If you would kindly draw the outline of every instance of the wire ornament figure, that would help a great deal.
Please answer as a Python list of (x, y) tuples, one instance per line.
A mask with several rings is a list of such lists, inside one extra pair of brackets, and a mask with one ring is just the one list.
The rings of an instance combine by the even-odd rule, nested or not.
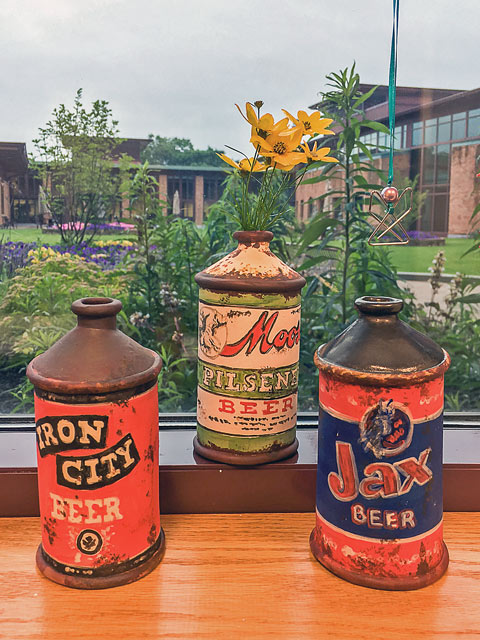
[[(413, 192), (411, 187), (406, 187), (400, 195), (395, 187), (391, 186), (387, 186), (381, 191), (375, 190), (370, 193), (369, 209), (368, 214), (376, 220), (378, 224), (373, 230), (368, 240), (369, 246), (396, 245), (403, 245), (409, 243), (409, 237), (407, 232), (401, 222), (410, 212), (412, 208), (413, 196)], [(408, 192), (410, 197), (407, 209), (397, 218), (395, 214), (395, 208)], [(372, 211), (373, 197), (375, 196), (386, 209), (383, 218)], [(397, 239), (380, 241), (389, 233)], [(403, 236), (395, 231), (396, 226)]]
[[(368, 240), (369, 246), (394, 245), (404, 245), (409, 243), (409, 236), (401, 221), (411, 212), (413, 200), (412, 187), (406, 187), (399, 196), (397, 188), (392, 185), (394, 174), (394, 163), (395, 112), (397, 65), (399, 9), (399, 0), (393, 0), (393, 23), (390, 62), (388, 98), (389, 132), (390, 142), (388, 165), (389, 169), (387, 185), (381, 191), (375, 190), (370, 193), (369, 216), (373, 217), (378, 223), (372, 232)], [(406, 210), (397, 217), (395, 213), (395, 208), (406, 193), (410, 193), (410, 200)], [(385, 208), (385, 212), (383, 218), (372, 211), (373, 199), (374, 195)], [(388, 234), (392, 235), (395, 240), (383, 239)], [(396, 226), (399, 233), (395, 230)]]

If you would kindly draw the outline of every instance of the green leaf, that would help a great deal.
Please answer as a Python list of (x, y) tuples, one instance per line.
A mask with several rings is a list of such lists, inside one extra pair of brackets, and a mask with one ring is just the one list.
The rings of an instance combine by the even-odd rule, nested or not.
[(333, 218), (321, 217), (321, 218), (313, 220), (306, 228), (303, 234), (301, 245), (303, 247), (310, 245), (313, 241), (318, 239), (328, 228), (338, 225), (338, 221)]
[(480, 303), (480, 294), (476, 293), (478, 294), (471, 294), (457, 298), (456, 297), (454, 301), (455, 303), (460, 302), (470, 304), (475, 304)]
[(343, 135), (345, 142), (345, 154), (348, 158), (351, 154), (356, 142), (355, 137), (354, 130), (350, 128), (346, 128), (343, 133)]
[(469, 222), (472, 222), (473, 220), (480, 211), (480, 202), (474, 209), (474, 210), (470, 218)]
[(359, 107), (361, 104), (370, 98), (378, 87), (378, 85), (376, 85), (370, 90), (366, 93), (362, 95), (359, 99), (355, 101), (351, 108), (355, 109)]
[(469, 254), (475, 251), (480, 251), (479, 242), (478, 240), (475, 244), (466, 251), (463, 253), (461, 257), (464, 257)]
[(373, 161), (373, 158), (371, 152), (366, 145), (359, 140), (357, 142), (358, 146), (369, 159)]
[(363, 187), (368, 188), (369, 183), (368, 182), (364, 176), (360, 175), (354, 175), (353, 178), (357, 184)]
[(334, 257), (335, 256), (331, 257), (326, 254), (323, 254), (317, 257), (310, 258), (305, 261), (298, 267), (300, 271), (306, 270), (329, 260), (338, 260)]
[(363, 122), (362, 120), (362, 126), (365, 127), (381, 132), (388, 134), (389, 134), (389, 130), (387, 126), (381, 123), (373, 121), (368, 120), (364, 120)]

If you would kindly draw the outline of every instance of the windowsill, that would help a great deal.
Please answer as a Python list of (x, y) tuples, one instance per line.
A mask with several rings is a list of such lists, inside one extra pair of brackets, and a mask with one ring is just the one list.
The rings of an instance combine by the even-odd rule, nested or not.
[[(195, 414), (161, 414), (160, 419), (160, 485), (161, 509), (163, 513), (219, 513), (314, 512), (317, 447), (316, 413), (301, 413), (299, 417), (299, 453), (287, 460), (263, 466), (241, 468), (211, 462), (193, 454), (193, 445)], [(37, 479), (33, 416), (0, 416), (0, 516), (38, 516)], [(480, 494), (476, 489), (480, 484), (480, 414), (446, 414), (444, 432), (444, 510), (449, 511), (480, 511)]]
[(450, 554), (450, 564), (445, 575), (437, 582), (420, 591), (402, 592), (372, 590), (351, 584), (331, 574), (314, 559), (309, 548), (309, 536), (315, 522), (313, 513), (305, 514), (161, 515), (166, 541), (166, 556), (154, 571), (135, 583), (102, 591), (79, 591), (62, 587), (44, 578), (35, 568), (35, 552), (40, 540), (40, 522), (36, 518), (0, 520), (0, 578), (3, 590), (1, 629), (5, 638), (69, 638), (142, 640), (209, 638), (228, 640), (239, 638), (259, 640), (310, 640), (320, 638), (335, 640), (365, 640), (373, 638), (477, 638), (480, 632), (478, 550), (479, 514), (447, 513), (444, 520), (444, 538)]

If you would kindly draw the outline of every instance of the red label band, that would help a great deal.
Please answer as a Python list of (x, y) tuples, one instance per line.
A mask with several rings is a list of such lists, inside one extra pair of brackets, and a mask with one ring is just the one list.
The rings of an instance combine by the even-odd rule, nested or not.
[(35, 403), (40, 511), (42, 526), (42, 545), (47, 555), (64, 567), (91, 569), (94, 575), (97, 570), (110, 565), (120, 566), (151, 548), (158, 540), (160, 533), (158, 470), (158, 394), (156, 385), (145, 393), (117, 403), (70, 405), (49, 401), (35, 396)]
[[(364, 537), (347, 532), (329, 523), (317, 512), (316, 517), (316, 526), (314, 535), (316, 546), (324, 556), (328, 557), (348, 571), (360, 573), (373, 577), (382, 578), (419, 576), (429, 568), (438, 565), (443, 555), (443, 520), (434, 528), (422, 535), (401, 540), (383, 540), (380, 532), (378, 538)], [(408, 513), (366, 513), (380, 510), (364, 510), (363, 514), (359, 512), (356, 517), (367, 518), (375, 525), (382, 520), (383, 525), (389, 522), (407, 528), (411, 526)]]
[(368, 409), (377, 404), (380, 399), (387, 398), (409, 410), (413, 422), (424, 422), (434, 418), (442, 413), (444, 401), (444, 381), (442, 376), (422, 383), (403, 387), (370, 387), (357, 385), (337, 380), (319, 370), (319, 401), (321, 406), (332, 415), (346, 421), (360, 422)]

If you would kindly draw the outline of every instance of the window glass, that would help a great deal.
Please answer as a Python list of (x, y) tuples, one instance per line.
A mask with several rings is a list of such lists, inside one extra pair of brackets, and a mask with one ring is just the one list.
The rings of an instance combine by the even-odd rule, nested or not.
[(432, 225), (432, 213), (433, 197), (429, 192), (423, 204), (421, 217), (420, 222), (420, 229), (427, 232), (431, 231)]
[(449, 165), (450, 149), (450, 145), (438, 145), (437, 149), (436, 176), (436, 183), (447, 183), (449, 176)]
[(468, 134), (467, 134), (469, 138), (480, 137), (480, 113), (477, 115), (480, 110), (469, 111), (468, 126)]
[(452, 140), (460, 140), (466, 138), (466, 113), (465, 112), (457, 114), (454, 114), (453, 118), (452, 127)]
[(438, 142), (445, 142), (450, 141), (451, 137), (451, 116), (440, 117), (438, 123)]
[(414, 122), (412, 128), (412, 146), (418, 146), (423, 144), (423, 122)]
[(437, 131), (436, 120), (430, 120), (426, 122), (425, 130), (424, 145), (433, 144), (437, 142)]
[(398, 149), (402, 148), (402, 128), (403, 127), (399, 126), (395, 128), (394, 133), (395, 138), (394, 141), (394, 149)]
[(425, 147), (423, 150), (423, 184), (434, 184), (435, 168), (435, 147)]

